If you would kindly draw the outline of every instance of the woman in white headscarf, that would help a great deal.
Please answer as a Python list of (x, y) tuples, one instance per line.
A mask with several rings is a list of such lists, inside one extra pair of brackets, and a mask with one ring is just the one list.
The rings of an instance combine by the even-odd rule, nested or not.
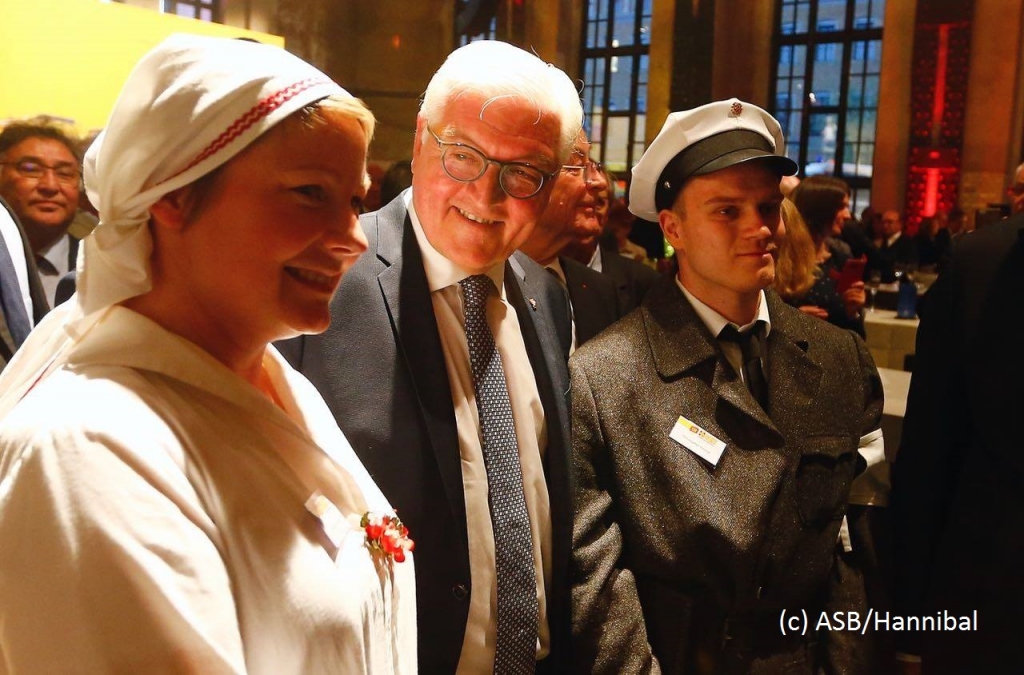
[(374, 122), (366, 107), (315, 69), (279, 48), (242, 41), (174, 35), (143, 58), (128, 79), (107, 127), (85, 158), (85, 184), (101, 222), (84, 246), (77, 295), (38, 326), (0, 381), (0, 673), (415, 673), (415, 599), (411, 542), (343, 436), (319, 394), (268, 345), (273, 340), (327, 328), (329, 301), (344, 272), (367, 247), (356, 218), (366, 189), (365, 157)]

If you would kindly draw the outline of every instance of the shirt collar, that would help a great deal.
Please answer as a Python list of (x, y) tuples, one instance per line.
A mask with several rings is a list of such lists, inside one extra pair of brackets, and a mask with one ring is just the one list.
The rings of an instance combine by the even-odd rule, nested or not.
[(709, 330), (713, 336), (717, 337), (726, 325), (733, 325), (740, 333), (750, 331), (759, 320), (765, 323), (765, 338), (771, 333), (771, 323), (764, 290), (759, 291), (757, 313), (754, 320), (747, 324), (741, 326), (729, 321), (715, 310), (698, 299), (685, 288), (676, 275), (675, 282), (692, 306), (694, 310)]
[[(403, 196), (413, 228), (421, 253), (429, 290), (432, 293), (457, 284), (472, 274), (463, 270), (436, 250), (429, 241), (424, 233), (412, 200), (413, 189), (409, 189)], [(505, 264), (503, 260), (485, 272), (492, 281), (499, 292), (500, 297), (505, 300), (505, 293), (503, 282)]]
[(62, 276), (69, 271), (69, 263), (68, 258), (70, 250), (70, 235), (64, 234), (48, 248), (41, 252), (41, 257), (52, 265), (58, 275)]
[(556, 275), (563, 285), (567, 284), (565, 273), (559, 258), (557, 256), (553, 261), (545, 266), (546, 268), (550, 270)]
[(591, 259), (588, 264), (588, 267), (598, 272), (603, 272), (602, 265), (601, 247), (599, 244), (595, 249), (595, 251)]

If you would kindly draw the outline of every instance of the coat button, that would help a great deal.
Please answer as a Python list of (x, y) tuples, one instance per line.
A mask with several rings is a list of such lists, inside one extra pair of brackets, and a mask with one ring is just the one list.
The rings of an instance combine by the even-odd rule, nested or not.
[(468, 597), (469, 593), (468, 588), (464, 584), (460, 583), (456, 583), (452, 588), (452, 592), (454, 597), (458, 600), (464, 600)]

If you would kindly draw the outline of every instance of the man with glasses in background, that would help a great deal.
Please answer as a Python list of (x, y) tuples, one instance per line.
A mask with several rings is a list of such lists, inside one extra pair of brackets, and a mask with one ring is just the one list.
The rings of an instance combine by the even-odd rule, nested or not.
[[(516, 249), (529, 237), (548, 202), (556, 175), (568, 159), (583, 120), (580, 100), (572, 81), (560, 70), (509, 44), (478, 40), (453, 52), (428, 84), (417, 120), (412, 162), (413, 186), (379, 210), (361, 218), (370, 249), (344, 278), (332, 303), (336, 319), (325, 333), (281, 344), (282, 353), (318, 387), (360, 458), (407, 525), (416, 544), (419, 668), (422, 673), (562, 673), (568, 670), (571, 511), (566, 364), (570, 333), (567, 297), (555, 278)], [(324, 270), (333, 269), (327, 248)]]
[(81, 178), (81, 155), (77, 140), (55, 125), (33, 121), (11, 123), (0, 134), (0, 192), (19, 220), (27, 237), (48, 305), (53, 306), (57, 284), (62, 276), (75, 267), (79, 240), (68, 232), (78, 210)]
[(550, 271), (566, 287), (570, 300), (572, 315), (572, 350), (595, 336), (621, 316), (616, 287), (612, 279), (563, 254), (562, 250), (574, 240), (574, 231), (586, 227), (601, 227), (598, 221), (597, 205), (598, 195), (609, 187), (599, 164), (589, 158), (591, 145), (585, 133), (581, 130), (568, 164), (562, 166), (547, 206), (532, 233), (520, 249)]

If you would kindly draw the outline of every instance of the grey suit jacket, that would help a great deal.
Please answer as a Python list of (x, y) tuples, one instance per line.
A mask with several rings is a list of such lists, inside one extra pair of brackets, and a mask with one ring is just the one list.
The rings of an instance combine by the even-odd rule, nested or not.
[[(43, 288), (40, 279), (32, 250), (24, 231), (14, 213), (6, 202), (0, 197), (0, 207), (6, 210), (19, 229), (25, 253), (25, 259), (28, 275), (29, 292), (33, 307), (33, 325), (37, 325), (48, 312), (50, 308)], [(0, 347), (0, 371), (4, 368), (15, 350), (15, 345), (4, 340)], [(9, 335), (6, 324), (6, 319), (0, 312), (0, 321), (4, 322), (2, 333), (5, 336)]]
[[(461, 461), (449, 383), (421, 254), (401, 195), (380, 210), (363, 216), (360, 221), (369, 242), (369, 250), (346, 275), (332, 303), (332, 326), (320, 336), (308, 336), (279, 345), (288, 360), (315, 384), (335, 415), (339, 425), (380, 488), (401, 515), (416, 543), (419, 666), (422, 673), (453, 673), (458, 662), (472, 593)], [(506, 265), (505, 284), (508, 301), (515, 307), (545, 413), (549, 443), (543, 460), (552, 513), (552, 588), (546, 589), (552, 653), (542, 664), (550, 672), (565, 672), (570, 630), (568, 570), (572, 522), (570, 482), (567, 355), (570, 341), (568, 300), (559, 282), (524, 255), (515, 254)]]
[[(782, 637), (778, 628), (779, 612), (806, 610), (810, 616), (830, 606), (839, 589), (831, 586), (837, 536), (852, 481), (862, 464), (857, 451), (860, 437), (879, 427), (882, 409), (881, 385), (869, 354), (860, 338), (786, 306), (773, 291), (766, 291), (772, 327), (767, 346), (769, 414), (759, 407), (672, 278), (663, 278), (651, 289), (639, 311), (632, 313), (576, 352), (569, 365), (573, 384), (573, 434), (577, 492), (574, 544), (574, 659), (579, 673), (648, 673), (781, 672), (783, 662), (791, 665), (793, 673), (810, 673), (829, 656), (817, 652), (799, 636)], [(681, 415), (727, 445), (715, 467), (670, 437)]]

